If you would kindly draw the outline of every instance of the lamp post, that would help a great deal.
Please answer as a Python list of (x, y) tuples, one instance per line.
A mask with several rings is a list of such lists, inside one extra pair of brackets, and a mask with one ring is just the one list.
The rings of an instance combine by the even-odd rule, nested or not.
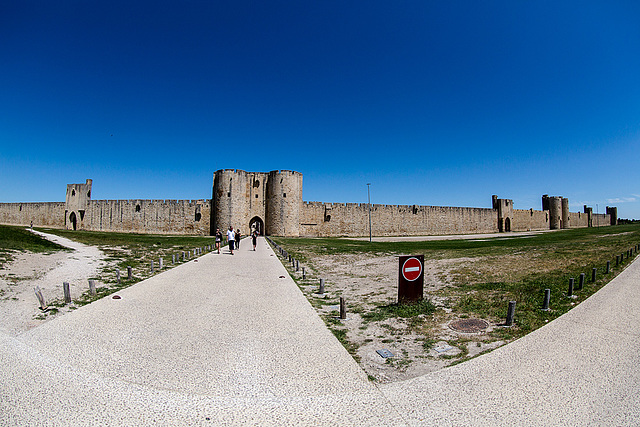
[(370, 183), (367, 183), (368, 191), (368, 204), (369, 224), (369, 230), (370, 244), (372, 241), (372, 234), (371, 215), (371, 211), (370, 192)]

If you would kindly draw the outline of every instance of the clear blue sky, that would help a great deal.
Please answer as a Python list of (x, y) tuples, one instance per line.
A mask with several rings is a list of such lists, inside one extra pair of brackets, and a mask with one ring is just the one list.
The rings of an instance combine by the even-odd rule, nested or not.
[(622, 218), (640, 218), (640, 2), (634, 1), (302, 1), (11, 1), (0, 4), (0, 201), (63, 201), (66, 185), (92, 178), (94, 199), (210, 199), (213, 171), (224, 168), (264, 171), (290, 169), (304, 173), (304, 200), (331, 202), (366, 202), (369, 181), (373, 203), (490, 207), (492, 194), (514, 199), (515, 207), (541, 209), (541, 194), (568, 196), (572, 211), (581, 211), (584, 203), (603, 213), (605, 205), (616, 205)]

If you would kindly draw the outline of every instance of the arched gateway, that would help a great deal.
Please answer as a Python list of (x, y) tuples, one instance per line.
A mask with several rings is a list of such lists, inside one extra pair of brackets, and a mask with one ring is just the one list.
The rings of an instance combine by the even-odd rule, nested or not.
[(263, 221), (260, 217), (256, 216), (250, 220), (249, 228), (250, 226), (250, 231), (251, 235), (254, 231), (257, 231), (258, 235), (264, 235), (264, 223)]

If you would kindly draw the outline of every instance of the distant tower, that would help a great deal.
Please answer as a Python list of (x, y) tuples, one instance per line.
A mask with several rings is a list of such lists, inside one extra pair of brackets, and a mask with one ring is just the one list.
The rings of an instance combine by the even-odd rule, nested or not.
[(586, 215), (587, 213), (587, 227), (593, 227), (593, 211), (592, 207), (588, 207), (587, 205), (583, 205), (583, 211)]
[(83, 229), (85, 216), (91, 199), (92, 179), (86, 179), (86, 184), (68, 184), (67, 187), (65, 209), (65, 228), (72, 230)]
[(513, 223), (512, 225), (513, 209), (513, 201), (510, 199), (499, 199), (496, 195), (492, 195), (492, 205), (494, 210), (497, 210), (497, 216), (498, 222), (497, 224), (499, 232), (508, 232), (512, 231)]
[(267, 186), (266, 217), (266, 222), (265, 227), (267, 234), (283, 236), (299, 236), (300, 232), (300, 213), (302, 202), (302, 174), (298, 172), (285, 170), (269, 172)]
[(562, 228), (562, 219), (563, 215), (562, 210), (562, 197), (548, 197), (549, 215), (549, 219), (550, 229), (558, 229)]
[(549, 196), (545, 194), (545, 195), (542, 196), (542, 209), (543, 211), (548, 210), (546, 211), (550, 210), (549, 207)]
[(562, 198), (561, 204), (562, 214), (562, 223), (561, 228), (566, 229), (571, 228), (570, 220), (569, 203), (568, 199), (566, 198)]
[(606, 213), (610, 215), (610, 225), (617, 225), (618, 220), (617, 211), (617, 207), (611, 207), (607, 206), (606, 209)]

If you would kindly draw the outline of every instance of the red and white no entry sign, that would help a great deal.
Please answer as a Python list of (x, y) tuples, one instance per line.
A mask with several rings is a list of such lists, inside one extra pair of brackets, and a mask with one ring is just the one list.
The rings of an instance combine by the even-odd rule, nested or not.
[(414, 281), (420, 277), (422, 273), (422, 264), (419, 259), (415, 258), (416, 257), (412, 257), (407, 259), (404, 263), (402, 267), (402, 274), (404, 278), (408, 281)]

